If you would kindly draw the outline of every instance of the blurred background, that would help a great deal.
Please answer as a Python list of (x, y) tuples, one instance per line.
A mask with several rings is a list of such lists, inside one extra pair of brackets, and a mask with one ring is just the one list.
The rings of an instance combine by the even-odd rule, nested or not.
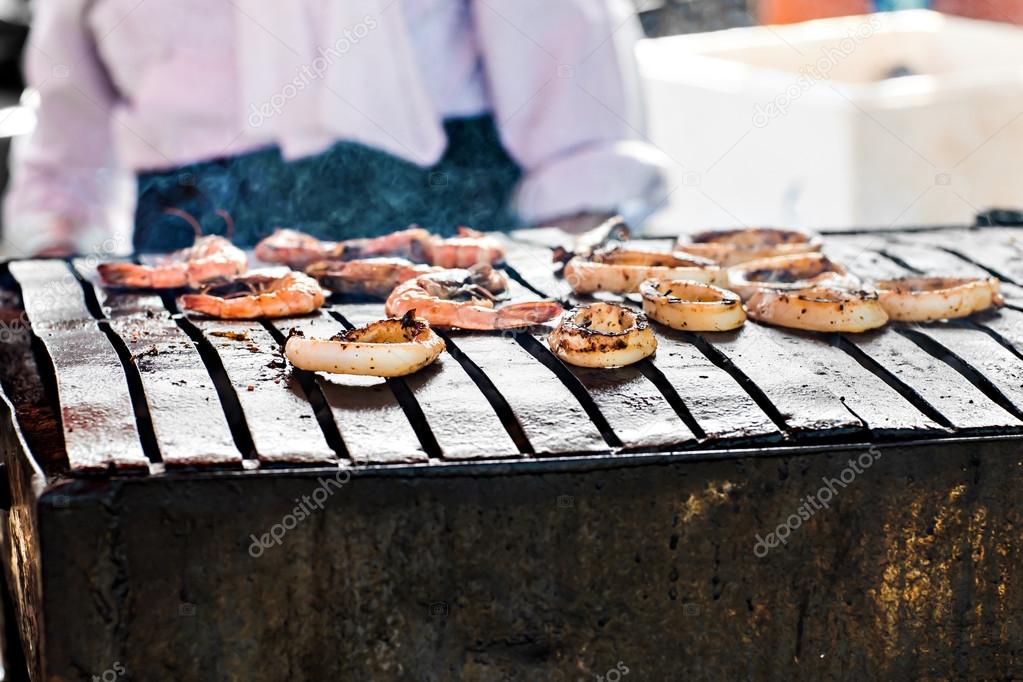
[[(648, 231), (669, 233), (712, 227), (773, 224), (812, 228), (881, 228), (972, 223), (974, 215), (990, 208), (1023, 206), (1023, 166), (1016, 158), (1023, 146), (1023, 28), (1023, 1), (1009, 0), (634, 0), (648, 39), (639, 48), (649, 122), (648, 138), (671, 157), (669, 192), (646, 226)], [(32, 98), (24, 94), (18, 67), (31, 15), (31, 0), (0, 0), (0, 190), (7, 180), (7, 158), (11, 141), (32, 129)]]

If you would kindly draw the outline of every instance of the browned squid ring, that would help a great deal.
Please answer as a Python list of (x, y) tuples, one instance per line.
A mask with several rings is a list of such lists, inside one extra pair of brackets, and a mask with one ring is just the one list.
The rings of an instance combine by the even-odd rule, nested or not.
[(656, 350), (657, 342), (645, 316), (619, 304), (599, 302), (579, 307), (564, 314), (560, 323), (548, 336), (549, 346), (559, 358), (570, 364), (584, 367), (611, 368), (626, 366), (646, 358)]
[(848, 272), (841, 264), (832, 261), (821, 253), (804, 253), (787, 256), (781, 256), (751, 261), (729, 268), (728, 273), (729, 284), (728, 288), (738, 293), (744, 300), (748, 300), (756, 291), (766, 288), (791, 292), (817, 286), (826, 286), (838, 288), (855, 289), (860, 285), (859, 280)]
[(819, 286), (796, 291), (761, 289), (755, 292), (747, 302), (747, 313), (752, 319), (774, 325), (811, 331), (858, 333), (883, 326), (889, 318), (874, 292), (853, 291), (825, 286)]
[(725, 267), (764, 258), (820, 251), (822, 244), (819, 236), (801, 230), (773, 228), (745, 228), (741, 229), (711, 230), (691, 235), (689, 243), (680, 238), (676, 246), (676, 250), (707, 258)]
[(983, 278), (924, 276), (876, 281), (880, 301), (891, 318), (902, 321), (926, 321), (964, 317), (989, 308), (1002, 305), (1004, 301), (1000, 292), (1000, 281), (994, 277)]
[(704, 283), (687, 280), (646, 280), (640, 287), (645, 313), (651, 318), (673, 329), (697, 331), (726, 331), (736, 329), (745, 323), (746, 317), (740, 297), (733, 292)]

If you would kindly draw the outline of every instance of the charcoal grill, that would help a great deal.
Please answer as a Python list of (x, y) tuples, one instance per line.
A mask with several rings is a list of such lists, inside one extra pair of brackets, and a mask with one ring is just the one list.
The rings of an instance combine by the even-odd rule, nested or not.
[[(541, 333), (447, 333), (450, 352), (421, 374), (387, 381), (337, 380), (287, 369), (279, 351), (289, 329), (328, 334), (381, 315), (381, 305), (339, 301), (316, 317), (257, 324), (201, 320), (179, 315), (172, 298), (103, 290), (90, 261), (17, 261), (6, 267), (0, 441), (11, 486), (3, 552), (28, 666), (35, 680), (89, 679), (121, 665), (127, 680), (588, 679), (626, 666), (634, 680), (752, 677), (1011, 677), (1021, 670), (1021, 437), (1023, 433), (1023, 231), (1002, 227), (829, 235), (825, 250), (865, 278), (927, 272), (996, 275), (1004, 281), (1005, 308), (956, 323), (898, 325), (866, 335), (804, 334), (750, 323), (737, 333), (696, 334), (657, 329), (660, 345), (652, 360), (610, 372), (565, 367), (546, 349)], [(506, 264), (520, 294), (569, 298), (543, 247), (510, 240)], [(806, 501), (829, 482), (832, 492), (825, 508)], [(875, 462), (847, 481), (850, 460)]]

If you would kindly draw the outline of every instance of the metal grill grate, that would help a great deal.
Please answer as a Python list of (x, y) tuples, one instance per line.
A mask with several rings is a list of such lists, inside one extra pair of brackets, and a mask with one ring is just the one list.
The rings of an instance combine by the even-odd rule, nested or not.
[[(731, 448), (909, 439), (939, 439), (964, 435), (1023, 434), (1023, 286), (1023, 255), (1013, 228), (829, 235), (824, 250), (864, 278), (926, 272), (973, 275), (994, 273), (1003, 280), (1006, 307), (959, 323), (897, 325), (866, 335), (809, 334), (748, 323), (739, 333), (685, 334), (658, 327), (659, 349), (654, 357), (628, 369), (605, 372), (568, 367), (551, 355), (541, 335), (446, 332), (450, 352), (422, 373), (395, 380), (335, 379), (288, 369), (279, 351), (289, 328), (325, 335), (382, 316), (382, 305), (337, 301), (316, 317), (263, 323), (201, 320), (180, 315), (169, 297), (108, 291), (97, 285), (95, 267), (85, 261), (21, 261), (9, 263), (32, 333), (12, 340), (6, 352), (15, 361), (2, 377), (23, 432), (48, 474), (147, 473), (186, 468), (248, 470), (300, 466), (441, 464), (446, 462), (513, 461), (554, 457), (614, 456), (623, 453), (713, 453)], [(506, 263), (520, 295), (544, 294), (570, 300), (562, 282), (550, 275), (550, 253), (543, 247), (512, 241)], [(39, 414), (52, 409), (49, 422)]]

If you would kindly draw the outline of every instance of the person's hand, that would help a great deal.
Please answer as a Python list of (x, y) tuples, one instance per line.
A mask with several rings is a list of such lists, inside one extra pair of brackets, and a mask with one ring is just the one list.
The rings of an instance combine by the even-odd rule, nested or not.
[(569, 234), (576, 235), (582, 234), (595, 228), (603, 223), (616, 214), (612, 213), (584, 212), (570, 216), (566, 216), (559, 219), (544, 221), (542, 225), (536, 225), (533, 227), (556, 227)]

